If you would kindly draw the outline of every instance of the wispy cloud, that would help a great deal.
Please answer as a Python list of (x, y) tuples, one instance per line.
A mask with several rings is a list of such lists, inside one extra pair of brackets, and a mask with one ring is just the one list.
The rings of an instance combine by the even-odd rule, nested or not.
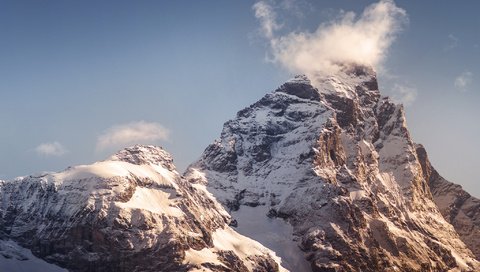
[(105, 131), (103, 134), (98, 137), (96, 146), (97, 152), (109, 148), (116, 148), (131, 144), (152, 143), (161, 140), (168, 140), (170, 131), (161, 125), (162, 124), (151, 122), (139, 121), (130, 123), (113, 126)]
[(67, 153), (67, 149), (60, 143), (56, 141), (52, 142), (46, 143), (41, 144), (35, 148), (35, 150), (39, 155), (46, 156), (54, 156), (58, 157), (63, 155)]
[(259, 1), (252, 6), (255, 12), (255, 17), (260, 20), (261, 26), (261, 30), (265, 37), (269, 39), (274, 39), (274, 31), (280, 30), (281, 25), (277, 23), (276, 14), (272, 6), (267, 3), (268, 2), (263, 1)]
[(398, 103), (402, 103), (403, 105), (408, 106), (412, 105), (415, 100), (416, 100), (418, 93), (417, 89), (416, 89), (412, 87), (396, 83), (393, 87), (392, 91), (393, 91), (392, 99), (396, 102)]
[(448, 51), (449, 51), (457, 47), (458, 47), (459, 41), (459, 39), (455, 36), (453, 34), (449, 34), (448, 37), (448, 43), (445, 47), (445, 50)]
[(407, 16), (404, 10), (396, 6), (392, 0), (382, 0), (367, 7), (359, 17), (354, 12), (342, 12), (337, 19), (326, 23), (320, 24), (315, 32), (301, 31), (291, 32), (280, 36), (278, 32), (282, 28), (282, 24), (278, 22), (274, 7), (267, 0), (258, 2), (253, 5), (256, 17), (260, 23), (263, 35), (269, 42), (272, 61), (279, 64), (292, 72), (305, 74), (312, 76), (318, 74), (333, 73), (339, 68), (337, 63), (352, 62), (372, 66), (378, 68), (385, 58), (388, 50), (403, 25), (407, 20)]
[(466, 70), (455, 78), (454, 82), (454, 86), (461, 91), (466, 91), (467, 87), (472, 83), (472, 79), (473, 75), (470, 71)]
[(306, 0), (281, 0), (279, 4), (282, 9), (287, 11), (289, 12), (297, 18), (301, 19), (305, 17), (305, 13), (307, 10), (307, 13), (312, 12), (314, 9), (313, 5), (308, 1)]

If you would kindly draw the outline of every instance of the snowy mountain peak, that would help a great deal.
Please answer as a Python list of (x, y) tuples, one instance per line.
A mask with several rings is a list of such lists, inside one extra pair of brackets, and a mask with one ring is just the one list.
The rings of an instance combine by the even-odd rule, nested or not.
[[(286, 268), (296, 271), (312, 271), (301, 264), (301, 260), (308, 259), (314, 271), (473, 271), (480, 265), (454, 229), (442, 216), (434, 202), (423, 174), (415, 146), (408, 131), (402, 106), (381, 97), (374, 69), (359, 65), (344, 65), (340, 71), (328, 76), (298, 76), (250, 106), (238, 112), (236, 118), (226, 121), (219, 140), (207, 147), (200, 159), (187, 170), (185, 176), (190, 182), (204, 186), (232, 213), (232, 218), (237, 221), (238, 229), (283, 254)], [(286, 230), (279, 237), (272, 233), (272, 224), (280, 225), (283, 219), (294, 229), (289, 234)], [(303, 252), (285, 250), (287, 243), (297, 241)], [(256, 232), (244, 226), (257, 221)], [(263, 214), (264, 221), (258, 218)]]
[(169, 153), (164, 150), (160, 147), (151, 145), (136, 145), (129, 147), (125, 148), (119, 151), (107, 160), (114, 161), (121, 161), (126, 162), (137, 165), (145, 165), (150, 164), (163, 166), (169, 170), (175, 170), (175, 167), (173, 163), (173, 159)]

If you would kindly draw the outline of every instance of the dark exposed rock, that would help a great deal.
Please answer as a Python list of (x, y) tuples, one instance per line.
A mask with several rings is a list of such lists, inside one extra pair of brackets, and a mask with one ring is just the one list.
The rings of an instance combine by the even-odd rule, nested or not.
[(358, 106), (354, 100), (346, 97), (342, 97), (333, 95), (326, 94), (325, 98), (336, 111), (337, 114), (336, 119), (340, 127), (345, 128), (349, 126), (356, 126), (359, 119), (358, 110), (359, 112)]
[(235, 171), (236, 167), (237, 153), (232, 150), (230, 151), (225, 152), (225, 154), (221, 156), (219, 156), (224, 150), (220, 149), (217, 144), (213, 144), (211, 145), (206, 148), (205, 153), (209, 154), (211, 157), (215, 157), (219, 159), (211, 162), (209, 166), (213, 170), (224, 172)]
[(308, 79), (304, 76), (297, 76), (293, 81), (289, 82), (288, 82), (283, 85), (276, 91), (281, 92), (283, 92), (292, 95), (294, 95), (300, 98), (319, 101), (320, 99), (320, 95), (318, 90), (311, 85)]

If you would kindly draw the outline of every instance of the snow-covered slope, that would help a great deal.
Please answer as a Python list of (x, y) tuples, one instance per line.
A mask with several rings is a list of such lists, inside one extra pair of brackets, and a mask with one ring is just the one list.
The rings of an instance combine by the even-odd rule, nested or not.
[(417, 152), (423, 171), (424, 177), (428, 182), (434, 200), (445, 219), (452, 224), (462, 240), (472, 251), (476, 256), (480, 260), (480, 200), (472, 196), (461, 188), (461, 186), (450, 182), (444, 179), (432, 166), (428, 158), (425, 148), (421, 145), (417, 145)]
[(30, 176), (0, 183), (0, 240), (13, 241), (19, 246), (29, 249), (37, 257), (73, 271), (231, 271), (275, 271), (282, 270), (275, 254), (257, 242), (239, 234), (229, 227), (230, 218), (224, 209), (200, 186), (192, 186), (178, 174), (169, 155), (160, 148), (152, 146), (135, 146), (121, 151), (105, 161), (69, 168), (59, 173), (48, 173), (37, 176)]
[(16, 243), (10, 240), (0, 240), (0, 271), (11, 272), (17, 271), (34, 272), (66, 272), (67, 270), (46, 262), (33, 255), (30, 250), (21, 247)]
[[(220, 139), (208, 146), (199, 160), (187, 169), (185, 177), (196, 186), (207, 186), (208, 190), (231, 211), (240, 231), (258, 239), (250, 229), (242, 230), (242, 225), (256, 219), (262, 229), (271, 224), (268, 218), (282, 218), (293, 227), (293, 235), (283, 234), (284, 241), (269, 239), (277, 254), (296, 262), (306, 257), (312, 267), (284, 265), (294, 271), (418, 271), (473, 271), (480, 268), (474, 256), (461, 240), (455, 230), (442, 216), (434, 203), (406, 125), (403, 108), (380, 95), (374, 70), (356, 65), (346, 65), (337, 75), (315, 79), (315, 87), (305, 75), (297, 77), (238, 113), (236, 118), (225, 123)], [(284, 251), (281, 246), (287, 240), (296, 241), (303, 251)], [(256, 210), (242, 213), (246, 205)], [(267, 244), (269, 237), (263, 233), (263, 242)], [(273, 229), (270, 236), (276, 237)]]

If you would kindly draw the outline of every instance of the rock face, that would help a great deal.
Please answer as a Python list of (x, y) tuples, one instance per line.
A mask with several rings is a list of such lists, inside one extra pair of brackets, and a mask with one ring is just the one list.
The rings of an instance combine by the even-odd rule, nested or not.
[(428, 158), (425, 148), (421, 145), (417, 145), (417, 152), (423, 171), (424, 177), (428, 182), (434, 201), (442, 214), (447, 221), (452, 224), (462, 240), (472, 251), (476, 256), (477, 260), (480, 259), (480, 200), (472, 196), (461, 188), (461, 186), (450, 182), (444, 179), (432, 166)]
[(7, 244), (13, 241), (20, 246), (30, 250), (34, 255), (71, 271), (262, 271), (275, 271), (282, 270), (275, 254), (258, 243), (237, 233), (229, 227), (230, 217), (218, 202), (214, 200), (202, 186), (188, 184), (176, 171), (170, 156), (160, 148), (151, 146), (135, 146), (121, 151), (105, 161), (70, 168), (62, 172), (26, 177), (0, 183), (0, 240)]
[[(255, 216), (263, 216), (266, 222), (271, 218), (282, 218), (293, 227), (293, 235), (285, 238), (296, 241), (303, 251), (298, 257), (308, 259), (311, 271), (472, 271), (480, 269), (478, 262), (454, 229), (443, 217), (433, 200), (429, 185), (430, 178), (425, 176), (417, 151), (406, 126), (403, 107), (380, 95), (375, 73), (371, 68), (355, 65), (347, 65), (335, 75), (318, 79), (313, 84), (304, 76), (297, 77), (238, 113), (236, 118), (225, 123), (220, 138), (207, 147), (201, 158), (187, 169), (185, 177), (196, 186), (205, 186), (233, 215), (246, 207), (259, 209)], [(235, 220), (239, 227), (243, 220)], [(284, 257), (280, 248), (276, 253)], [(478, 213), (478, 207), (471, 208)]]

